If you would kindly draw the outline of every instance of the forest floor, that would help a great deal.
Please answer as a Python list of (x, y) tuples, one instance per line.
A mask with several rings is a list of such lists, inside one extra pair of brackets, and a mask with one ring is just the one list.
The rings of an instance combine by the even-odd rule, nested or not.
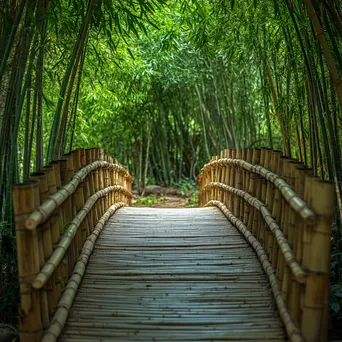
[(135, 191), (135, 197), (132, 201), (132, 206), (137, 207), (142, 207), (165, 208), (171, 208), (198, 207), (198, 190), (195, 188), (187, 189), (187, 191), (175, 191), (171, 188), (163, 188), (164, 193), (153, 194), (149, 194), (144, 196), (139, 196)]
[(145, 206), (156, 208), (174, 208), (189, 207), (188, 203), (190, 199), (177, 196), (159, 196), (161, 197), (147, 196), (145, 197), (137, 196), (137, 198), (132, 200), (132, 206), (137, 207), (147, 207)]

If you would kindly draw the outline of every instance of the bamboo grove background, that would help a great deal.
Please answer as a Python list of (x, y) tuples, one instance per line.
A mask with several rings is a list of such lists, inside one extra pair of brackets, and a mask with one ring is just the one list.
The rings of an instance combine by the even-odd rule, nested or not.
[(13, 230), (12, 185), (27, 179), (30, 172), (41, 170), (44, 164), (77, 147), (100, 146), (127, 166), (136, 179), (137, 187), (142, 190), (147, 182), (169, 185), (177, 184), (184, 178), (195, 179), (204, 163), (224, 148), (265, 147), (282, 150), (287, 156), (297, 158), (313, 169), (316, 175), (336, 181), (336, 219), (333, 229), (331, 316), (334, 324), (342, 317), (342, 263), (341, 212), (342, 170), (341, 152), (342, 104), (342, 17), (340, 0), (266, 0), (260, 1), (232, 0), (196, 1), (156, 0), (152, 1), (0, 0), (0, 144), (1, 316), (2, 321), (12, 321), (16, 314), (17, 292), (15, 239)]

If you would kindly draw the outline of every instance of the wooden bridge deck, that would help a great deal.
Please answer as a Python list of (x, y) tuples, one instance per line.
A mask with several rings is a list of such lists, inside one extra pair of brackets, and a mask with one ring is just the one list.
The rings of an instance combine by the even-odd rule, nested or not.
[(259, 262), (253, 250), (235, 228), (228, 221), (218, 208), (185, 209), (121, 208), (110, 220), (98, 240), (60, 341), (172, 341), (229, 340), (244, 341), (251, 340), (286, 341), (285, 332), (276, 310), (270, 287)]

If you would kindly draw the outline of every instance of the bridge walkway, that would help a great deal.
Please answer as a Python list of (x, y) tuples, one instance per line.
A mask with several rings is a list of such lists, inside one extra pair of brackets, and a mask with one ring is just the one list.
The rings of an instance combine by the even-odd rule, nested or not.
[(232, 226), (219, 209), (215, 207), (190, 209), (166, 209), (123, 207), (109, 220), (97, 241), (85, 275), (78, 291), (60, 341), (163, 341), (211, 341), (224, 340), (247, 341), (253, 340), (286, 341), (285, 332), (278, 315), (268, 280), (253, 250), (236, 228)]

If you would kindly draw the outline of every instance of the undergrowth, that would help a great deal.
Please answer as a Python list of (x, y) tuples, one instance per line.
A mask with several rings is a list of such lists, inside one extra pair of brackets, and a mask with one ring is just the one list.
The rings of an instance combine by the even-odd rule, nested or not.
[(165, 197), (161, 197), (154, 194), (152, 194), (152, 195), (140, 198), (137, 198), (135, 202), (136, 205), (155, 206), (157, 203), (163, 203), (163, 204), (167, 202), (167, 200)]

